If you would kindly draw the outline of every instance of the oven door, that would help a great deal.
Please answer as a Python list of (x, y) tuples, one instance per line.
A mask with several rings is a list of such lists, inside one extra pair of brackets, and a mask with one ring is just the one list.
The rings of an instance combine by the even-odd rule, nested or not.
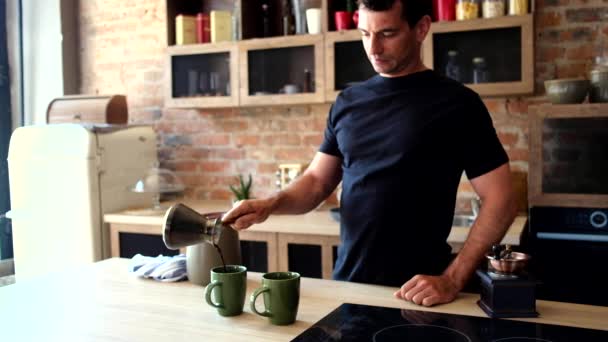
[(537, 291), (537, 299), (570, 302), (584, 304), (608, 306), (608, 224), (602, 220), (603, 214), (599, 219), (597, 213), (607, 213), (607, 209), (561, 208), (530, 208), (530, 252), (532, 256), (530, 264), (530, 269), (540, 282)]

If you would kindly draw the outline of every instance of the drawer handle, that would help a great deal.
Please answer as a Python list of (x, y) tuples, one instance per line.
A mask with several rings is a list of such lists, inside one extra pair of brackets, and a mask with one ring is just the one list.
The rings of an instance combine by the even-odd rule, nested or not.
[(603, 242), (608, 242), (608, 235), (594, 234), (586, 234), (564, 233), (559, 233), (537, 232), (537, 239), (555, 240), (578, 241)]
[(81, 120), (82, 118), (81, 119), (81, 114), (75, 114), (73, 118), (76, 120)]

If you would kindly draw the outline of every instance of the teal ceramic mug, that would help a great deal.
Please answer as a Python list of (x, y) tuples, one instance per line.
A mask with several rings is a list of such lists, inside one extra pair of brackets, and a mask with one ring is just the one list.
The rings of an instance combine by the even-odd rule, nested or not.
[[(261, 316), (268, 317), (271, 323), (277, 325), (286, 325), (295, 322), (299, 305), (300, 289), (300, 275), (295, 272), (271, 272), (263, 275), (262, 282), (262, 286), (254, 291), (250, 298), (250, 303), (251, 311)], [(255, 304), (257, 297), (263, 293), (265, 311), (261, 312), (258, 311)]]
[(223, 316), (234, 316), (242, 313), (245, 300), (247, 283), (247, 271), (246, 267), (238, 265), (227, 265), (226, 267), (220, 266), (211, 269), (210, 274), (211, 281), (207, 286), (205, 290), (205, 300), (211, 306), (217, 308), (219, 314)]

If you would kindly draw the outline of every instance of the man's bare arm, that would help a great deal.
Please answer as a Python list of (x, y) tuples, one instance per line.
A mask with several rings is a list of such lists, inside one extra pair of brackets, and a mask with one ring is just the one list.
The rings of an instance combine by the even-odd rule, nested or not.
[(275, 202), (273, 214), (301, 214), (312, 210), (318, 206), (323, 200), (327, 198), (336, 187), (342, 178), (341, 160), (334, 156), (318, 152), (305, 172), (285, 189), (275, 194), (274, 198)]
[(471, 184), (481, 200), (482, 204), (480, 211), (460, 252), (444, 273), (455, 282), (459, 289), (462, 289), (492, 244), (500, 242), (516, 216), (517, 207), (508, 162), (490, 172), (470, 180)]
[(484, 255), (493, 243), (500, 241), (516, 215), (516, 205), (512, 187), (508, 163), (470, 181), (483, 203), (478, 216), (473, 225), (462, 249), (454, 260), (440, 276), (422, 275), (416, 275), (405, 283), (399, 290), (394, 293), (396, 297), (410, 301), (420, 305), (429, 306), (453, 301), (466, 284)]
[(222, 220), (237, 229), (245, 229), (253, 224), (263, 222), (272, 214), (302, 214), (314, 209), (332, 192), (340, 181), (342, 176), (341, 160), (334, 156), (318, 152), (305, 172), (285, 189), (274, 194), (268, 198), (247, 200), (238, 202), (232, 209), (225, 214)]

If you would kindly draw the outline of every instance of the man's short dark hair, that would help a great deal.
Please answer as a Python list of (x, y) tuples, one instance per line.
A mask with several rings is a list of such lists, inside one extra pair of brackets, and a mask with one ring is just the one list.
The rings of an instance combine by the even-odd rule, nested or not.
[(401, 1), (402, 5), (402, 17), (408, 24), (410, 28), (413, 28), (424, 15), (432, 16), (432, 0), (358, 0), (358, 4), (364, 6), (370, 10), (375, 11), (385, 11), (391, 9), (396, 1)]

